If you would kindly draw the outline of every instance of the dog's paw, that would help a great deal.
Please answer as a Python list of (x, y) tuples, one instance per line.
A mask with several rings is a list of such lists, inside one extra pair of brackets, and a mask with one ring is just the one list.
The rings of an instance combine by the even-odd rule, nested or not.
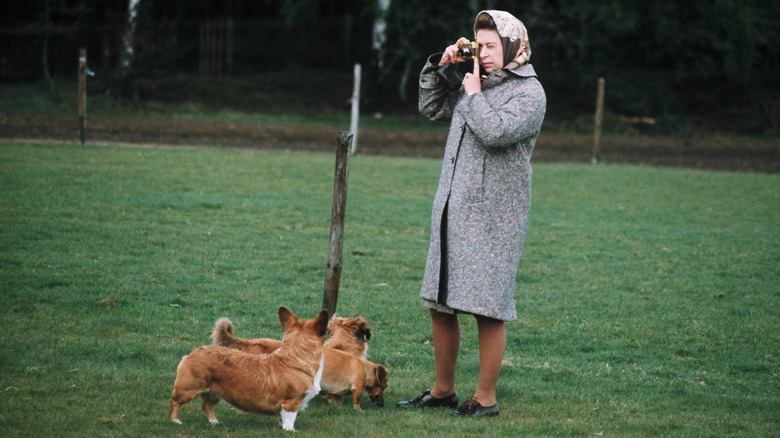
[(282, 429), (286, 431), (296, 432), (295, 431), (297, 430), (295, 430), (293, 425), (286, 425), (283, 419), (280, 419), (279, 424)]
[(282, 408), (280, 420), (280, 424), (283, 430), (295, 432), (294, 426), (295, 420), (297, 416), (297, 412), (292, 412), (286, 411)]
[(209, 423), (213, 425), (215, 425), (219, 424), (219, 423), (218, 419), (214, 418), (216, 419), (209, 419)]
[(179, 425), (183, 424), (181, 420), (177, 418), (175, 419), (170, 420), (175, 424), (179, 424)]

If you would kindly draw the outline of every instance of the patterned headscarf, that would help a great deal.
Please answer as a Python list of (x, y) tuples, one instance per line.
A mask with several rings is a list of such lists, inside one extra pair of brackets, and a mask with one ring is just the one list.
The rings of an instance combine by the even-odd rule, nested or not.
[[(503, 50), (504, 62), (504, 69), (512, 69), (524, 64), (530, 60), (531, 52), (527, 29), (521, 21), (508, 12), (495, 10), (485, 10), (480, 12), (475, 20), (475, 36), (477, 19), (483, 14), (486, 14), (492, 18), (496, 25), (497, 31), (501, 41)], [(524, 50), (518, 55), (518, 52), (524, 42)]]

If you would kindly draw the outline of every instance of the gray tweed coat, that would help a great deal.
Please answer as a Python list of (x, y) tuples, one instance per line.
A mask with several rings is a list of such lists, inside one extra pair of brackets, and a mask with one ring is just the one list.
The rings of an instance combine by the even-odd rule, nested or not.
[[(435, 72), (440, 55), (433, 55), (422, 70), (419, 85), (419, 111), (431, 120), (451, 120), (437, 192), (433, 202), (430, 244), (421, 291), (426, 306), (446, 312), (464, 312), (506, 321), (517, 320), (514, 295), (516, 275), (529, 219), (532, 170), (530, 161), (546, 110), (546, 96), (532, 66), (525, 64), (510, 71), (494, 70), (482, 81), (482, 92), (467, 96), (462, 88), (451, 94), (438, 81)], [(446, 253), (442, 252), (442, 237), (445, 241)]]

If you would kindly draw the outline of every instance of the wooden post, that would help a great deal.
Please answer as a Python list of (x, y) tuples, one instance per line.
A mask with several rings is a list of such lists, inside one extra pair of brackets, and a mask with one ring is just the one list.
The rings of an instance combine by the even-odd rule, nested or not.
[(592, 164), (597, 164), (601, 161), (600, 140), (603, 108), (604, 92), (604, 78), (600, 77), (598, 80), (597, 101), (596, 106), (595, 122), (594, 137), (594, 148), (592, 156)]
[(349, 132), (339, 131), (337, 147), (334, 183), (334, 192), (329, 246), (327, 262), (327, 268), (322, 307), (328, 310), (331, 316), (335, 314), (337, 305), (342, 265), (342, 248), (349, 165), (350, 157), (350, 148), (353, 138), (353, 134)]
[(85, 132), (86, 110), (86, 86), (87, 64), (87, 52), (85, 48), (80, 48), (78, 70), (79, 74), (78, 85), (78, 96), (79, 101), (78, 106), (78, 136), (79, 140), (82, 145), (85, 143)]
[(353, 138), (351, 150), (352, 155), (356, 153), (358, 140), (358, 131), (359, 109), (361, 75), (361, 65), (356, 63), (354, 66), (354, 79), (353, 92), (351, 104), (351, 121), (350, 130), (353, 134)]

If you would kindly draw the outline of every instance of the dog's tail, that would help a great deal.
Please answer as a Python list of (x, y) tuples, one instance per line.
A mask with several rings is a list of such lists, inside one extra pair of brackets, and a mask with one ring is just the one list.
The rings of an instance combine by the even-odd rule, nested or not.
[(213, 345), (216, 345), (228, 347), (233, 347), (234, 343), (234, 327), (229, 318), (224, 317), (216, 321), (214, 329), (211, 335)]

